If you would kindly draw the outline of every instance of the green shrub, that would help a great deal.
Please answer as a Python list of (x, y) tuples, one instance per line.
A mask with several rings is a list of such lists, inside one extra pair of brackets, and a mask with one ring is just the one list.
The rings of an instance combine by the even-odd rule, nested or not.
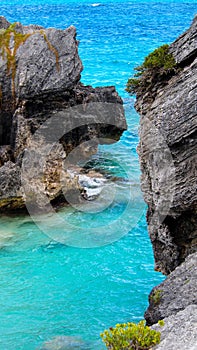
[(160, 72), (165, 73), (171, 72), (175, 69), (176, 65), (176, 64), (175, 60), (173, 56), (169, 51), (169, 45), (165, 44), (155, 50), (146, 57), (145, 57), (143, 64), (135, 68), (136, 73), (135, 73), (133, 78), (129, 78), (127, 83), (126, 90), (128, 92), (132, 94), (137, 92), (138, 88), (142, 82), (143, 81), (142, 77), (143, 75), (145, 76), (147, 72), (151, 72), (158, 73)]
[(134, 323), (118, 324), (113, 328), (104, 331), (101, 335), (102, 340), (103, 340), (108, 350), (147, 350), (154, 346), (160, 342), (160, 332), (153, 330), (149, 327), (145, 325), (145, 321), (143, 320), (136, 324)]
[(146, 57), (142, 66), (141, 68), (140, 66), (140, 71), (142, 68), (142, 71), (146, 69), (159, 68), (163, 68), (164, 70), (173, 69), (176, 64), (175, 60), (172, 54), (170, 53), (169, 52), (169, 45), (165, 44), (155, 50)]

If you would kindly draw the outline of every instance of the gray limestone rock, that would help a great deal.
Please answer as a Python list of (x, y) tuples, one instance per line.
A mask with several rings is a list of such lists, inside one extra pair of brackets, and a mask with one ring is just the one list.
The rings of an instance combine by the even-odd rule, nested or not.
[(10, 161), (8, 161), (1, 167), (0, 168), (0, 195), (4, 194), (8, 197), (15, 197), (18, 190), (19, 191), (20, 189), (20, 184), (21, 186), (20, 179), (20, 169), (17, 165)]
[[(76, 149), (78, 160), (87, 159), (96, 152), (99, 143), (106, 143), (118, 141), (122, 133), (127, 128), (122, 101), (114, 87), (93, 88), (89, 86), (84, 86), (80, 81), (80, 75), (83, 67), (78, 54), (78, 42), (76, 38), (76, 29), (72, 26), (64, 30), (50, 28), (46, 29), (36, 25), (24, 26), (18, 22), (12, 26), (4, 17), (0, 17), (0, 33), (3, 45), (0, 49), (0, 165), (6, 177), (6, 163), (11, 160), (17, 167), (21, 168), (24, 160), (24, 154), (31, 148), (31, 158), (29, 164), (24, 163), (30, 179), (26, 178), (26, 183), (33, 186), (33, 181), (36, 183), (35, 187), (51, 200), (61, 195), (61, 188), (60, 177), (62, 165), (66, 156)], [(56, 150), (47, 161), (45, 172), (43, 173), (41, 162), (44, 150), (43, 145), (49, 143), (56, 142)], [(7, 208), (11, 208), (12, 199), (5, 192), (0, 197), (0, 208)], [(9, 31), (9, 40), (3, 40)], [(9, 202), (9, 207), (5, 203), (6, 197)], [(4, 49), (8, 42), (9, 50)], [(33, 180), (31, 174), (35, 175)]]
[(21, 171), (19, 166), (18, 166), (14, 163), (10, 161), (7, 161), (4, 165), (0, 167), (0, 207), (3, 207), (5, 211), (9, 211), (11, 209), (15, 209), (15, 208), (19, 209), (24, 207), (24, 202), (21, 191), (21, 175), (20, 177)]
[(174, 56), (177, 63), (183, 65), (181, 66), (188, 64), (189, 61), (193, 61), (193, 58), (196, 57), (197, 51), (197, 16), (195, 16), (195, 17), (190, 28), (184, 33), (171, 45), (170, 50), (173, 55)]
[(149, 296), (149, 306), (145, 313), (145, 318), (149, 326), (156, 323), (160, 320), (170, 316), (175, 315), (180, 311), (186, 309), (190, 305), (197, 307), (197, 253), (193, 253), (187, 257), (185, 261), (172, 272), (170, 274), (166, 279), (166, 280), (152, 290)]
[[(152, 290), (149, 297), (149, 306), (145, 313), (145, 318), (148, 325), (154, 325), (153, 328), (161, 331), (161, 343), (154, 348), (158, 350), (194, 350), (197, 346), (197, 320), (196, 316), (197, 308), (197, 197), (197, 17), (195, 17), (189, 29), (170, 45), (170, 51), (174, 56), (177, 66), (171, 72), (155, 71), (148, 72), (149, 81), (139, 86), (137, 93), (137, 100), (135, 106), (140, 115), (140, 140), (138, 150), (142, 174), (141, 179), (141, 186), (145, 200), (148, 205), (147, 216), (148, 228), (153, 248), (155, 260), (155, 269), (167, 275), (166, 280)], [(162, 329), (156, 324), (161, 318), (166, 323)]]
[(180, 311), (174, 315), (164, 318), (164, 325), (162, 328), (157, 325), (150, 327), (160, 332), (161, 332), (161, 340), (159, 344), (152, 349), (157, 350), (196, 350), (197, 346), (197, 305), (191, 305), (193, 304), (187, 306), (184, 310)]
[(150, 236), (153, 246), (155, 261), (155, 268), (165, 274), (169, 274), (177, 266), (190, 254), (197, 250), (197, 178), (197, 52), (197, 19), (195, 18), (190, 28), (169, 47), (178, 63), (178, 69), (169, 77), (160, 76), (154, 77), (154, 83), (145, 90), (137, 92), (136, 110), (141, 114), (140, 127), (140, 141), (138, 149), (142, 173), (141, 180), (141, 185), (145, 200), (148, 205), (147, 219)]
[[(22, 42), (18, 45), (13, 33), (10, 42), (10, 46), (15, 63), (10, 69), (10, 79), (8, 79), (7, 72), (8, 60), (6, 55), (0, 55), (0, 81), (3, 98), (15, 94), (15, 98), (22, 99), (50, 92), (69, 90), (73, 88), (80, 79), (80, 74), (82, 70), (82, 64), (78, 54), (78, 43), (76, 39), (76, 29), (72, 26), (64, 30), (59, 30), (52, 28), (46, 29), (36, 26), (23, 26), (18, 22), (14, 28), (14, 33), (28, 35)], [(14, 86), (14, 91), (10, 92), (10, 85)], [(15, 75), (13, 82), (11, 75), (14, 71)], [(1, 22), (1, 26), (7, 20)]]
[(10, 25), (10, 24), (6, 19), (5, 17), (1, 16), (0, 17), (0, 29), (7, 29)]

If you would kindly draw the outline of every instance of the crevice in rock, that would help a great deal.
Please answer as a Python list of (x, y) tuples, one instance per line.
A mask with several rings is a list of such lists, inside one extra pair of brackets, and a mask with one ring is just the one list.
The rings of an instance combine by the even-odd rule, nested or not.
[(184, 68), (191, 65), (193, 63), (197, 56), (197, 48), (195, 49), (186, 57), (184, 57), (186, 58), (182, 60), (178, 65), (180, 68)]
[(194, 203), (194, 208), (193, 210), (191, 209), (184, 212), (177, 218), (175, 220), (172, 216), (167, 216), (164, 222), (168, 227), (174, 242), (178, 248), (179, 253), (179, 257), (178, 258), (179, 264), (185, 260), (185, 259), (188, 255), (197, 251), (197, 203)]

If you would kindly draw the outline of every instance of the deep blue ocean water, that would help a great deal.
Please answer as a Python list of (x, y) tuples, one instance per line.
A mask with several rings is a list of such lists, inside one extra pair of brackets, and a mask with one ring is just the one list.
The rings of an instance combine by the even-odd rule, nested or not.
[[(118, 143), (110, 146), (101, 146), (98, 154), (93, 159), (94, 163), (103, 165), (108, 172), (125, 178), (125, 183), (117, 185), (117, 197), (109, 207), (99, 213), (86, 213), (70, 208), (62, 209), (60, 214), (67, 222), (72, 221), (77, 228), (95, 225), (110, 234), (110, 223), (119, 219), (127, 206), (127, 192), (131, 191), (131, 205), (120, 225), (117, 224), (117, 235), (111, 244), (86, 249), (56, 242), (40, 231), (30, 218), (24, 216), (0, 218), (0, 257), (1, 261), (0, 278), (0, 350), (36, 350), (45, 342), (57, 336), (76, 336), (89, 343), (89, 349), (105, 349), (98, 336), (101, 331), (119, 322), (138, 321), (142, 318), (148, 303), (148, 294), (153, 286), (159, 283), (164, 277), (155, 271), (151, 244), (149, 240), (145, 219), (145, 205), (139, 190), (140, 173), (136, 149), (138, 142), (138, 130), (139, 118), (134, 109), (134, 97), (130, 97), (124, 90), (127, 80), (133, 72), (133, 68), (143, 61), (144, 56), (160, 45), (171, 42), (189, 26), (197, 10), (196, 1), (128, 1), (122, 0), (112, 1), (102, 0), (96, 4), (89, 0), (78, 1), (56, 0), (0, 0), (0, 15), (6, 16), (10, 22), (20, 21), (24, 24), (36, 23), (48, 27), (65, 28), (73, 24), (77, 29), (77, 37), (80, 42), (79, 51), (83, 64), (82, 83), (95, 86), (115, 85), (123, 100), (129, 129), (123, 135)], [(70, 234), (75, 235), (74, 229)]]

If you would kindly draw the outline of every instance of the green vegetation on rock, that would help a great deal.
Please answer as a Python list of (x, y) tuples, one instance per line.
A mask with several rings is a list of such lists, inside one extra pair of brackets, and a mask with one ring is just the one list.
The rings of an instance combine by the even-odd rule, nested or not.
[(154, 290), (150, 297), (150, 300), (155, 304), (159, 304), (160, 300), (161, 302), (162, 290), (158, 289), (157, 289), (155, 290)]
[(101, 335), (101, 337), (105, 344), (108, 350), (146, 350), (150, 349), (154, 346), (160, 342), (160, 332), (153, 330), (149, 327), (145, 325), (145, 321), (143, 320), (137, 324), (133, 323), (117, 324), (113, 329), (112, 326), (109, 330), (105, 330)]
[(133, 78), (129, 78), (127, 83), (126, 90), (128, 92), (131, 94), (136, 93), (141, 85), (146, 81), (147, 76), (154, 73), (166, 75), (171, 72), (175, 70), (176, 66), (176, 64), (175, 60), (173, 56), (169, 51), (169, 45), (166, 44), (156, 49), (146, 57), (142, 65), (136, 67), (135, 70), (138, 73), (135, 73)]
[(159, 320), (158, 323), (160, 327), (163, 327), (165, 324), (164, 320)]

